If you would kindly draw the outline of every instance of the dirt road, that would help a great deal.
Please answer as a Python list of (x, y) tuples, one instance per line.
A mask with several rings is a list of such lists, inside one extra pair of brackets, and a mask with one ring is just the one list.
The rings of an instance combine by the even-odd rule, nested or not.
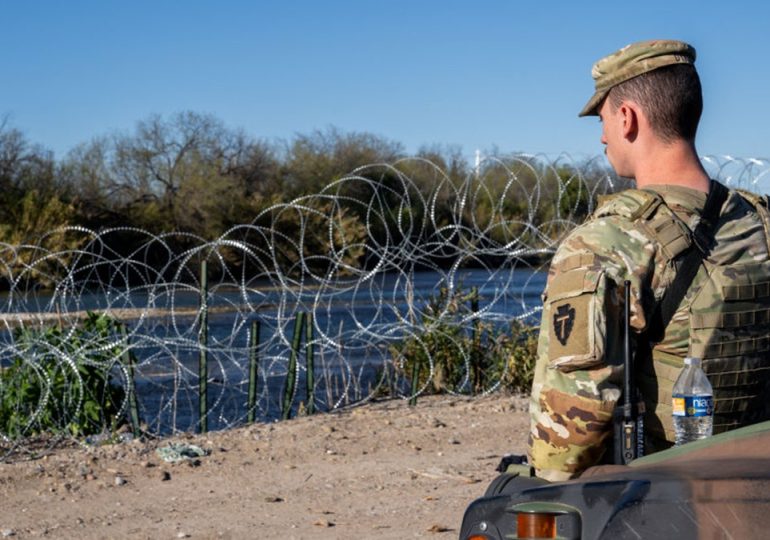
[[(466, 504), (482, 494), (496, 474), (494, 469), (504, 452), (524, 452), (527, 426), (526, 399), (501, 395), (475, 399), (441, 396), (423, 397), (415, 408), (400, 400), (371, 404), (337, 413), (253, 426), (222, 432), (146, 442), (137, 441), (96, 447), (60, 449), (42, 459), (0, 464), (0, 536), (16, 538), (146, 538), (150, 539), (267, 538), (330, 538), (351, 539), (456, 538)], [(204, 458), (170, 465), (155, 450), (173, 442), (197, 445), (209, 452)]]

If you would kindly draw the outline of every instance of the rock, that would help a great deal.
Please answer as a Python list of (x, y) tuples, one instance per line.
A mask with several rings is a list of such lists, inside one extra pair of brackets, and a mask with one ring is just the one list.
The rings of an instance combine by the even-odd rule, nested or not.
[(167, 471), (161, 471), (161, 472), (159, 476), (161, 481), (169, 481), (171, 478), (171, 474)]
[(119, 476), (115, 476), (114, 482), (116, 486), (121, 486), (126, 484), (127, 482), (127, 480), (121, 476), (117, 475)]
[(321, 527), (329, 528), (335, 526), (335, 523), (329, 521), (325, 519), (319, 519), (313, 523), (313, 525)]
[(3, 538), (5, 538), (15, 536), (16, 533), (14, 529), (6, 528), (8, 529), (2, 529), (1, 533)]
[(282, 502), (284, 501), (284, 499), (280, 497), (274, 496), (268, 496), (266, 497), (265, 498), (265, 502), (273, 503)]

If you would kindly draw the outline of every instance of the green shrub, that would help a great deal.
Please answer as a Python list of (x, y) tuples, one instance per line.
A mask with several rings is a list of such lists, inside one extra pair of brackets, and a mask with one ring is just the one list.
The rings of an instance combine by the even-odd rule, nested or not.
[(20, 355), (0, 372), (0, 433), (11, 439), (42, 433), (63, 433), (79, 436), (89, 435), (116, 428), (125, 421), (122, 411), (126, 395), (123, 386), (115, 380), (115, 374), (123, 349), (115, 344), (120, 323), (104, 315), (89, 313), (82, 324), (75, 328), (65, 331), (58, 327), (19, 328), (14, 331), (15, 346)]
[(402, 375), (413, 382), (416, 373), (416, 388), (435, 393), (446, 391), (479, 394), (492, 388), (499, 383), (507, 390), (518, 392), (529, 392), (533, 378), (537, 349), (537, 328), (514, 321), (505, 328), (480, 319), (467, 323), (467, 315), (478, 310), (478, 296), (476, 292), (464, 293), (459, 287), (451, 295), (446, 288), (442, 288), (437, 296), (430, 298), (424, 312), (422, 321), (425, 331), (421, 335), (409, 338), (390, 348), (395, 364)]
[(537, 357), (537, 346), (539, 334), (538, 327), (525, 325), (514, 321), (512, 325), (512, 334), (514, 338), (506, 345), (503, 357), (505, 364), (501, 379), (502, 386), (511, 391), (521, 393), (529, 393), (532, 385)]

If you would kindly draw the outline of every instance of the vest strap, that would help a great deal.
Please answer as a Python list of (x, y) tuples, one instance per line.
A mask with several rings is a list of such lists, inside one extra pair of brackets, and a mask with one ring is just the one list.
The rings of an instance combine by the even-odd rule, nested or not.
[(702, 264), (703, 259), (709, 250), (721, 209), (729, 194), (727, 187), (712, 179), (709, 193), (701, 216), (701, 220), (692, 233), (696, 246), (692, 246), (687, 254), (683, 256), (679, 265), (679, 270), (664, 295), (658, 307), (658, 315), (657, 322), (659, 326), (657, 335), (662, 335), (680, 304)]

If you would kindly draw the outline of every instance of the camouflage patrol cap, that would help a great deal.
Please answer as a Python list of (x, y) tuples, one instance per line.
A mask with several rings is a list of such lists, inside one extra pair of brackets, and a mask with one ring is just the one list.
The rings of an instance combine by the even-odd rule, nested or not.
[(580, 117), (591, 115), (598, 115), (598, 109), (602, 101), (613, 87), (630, 79), (658, 68), (674, 64), (693, 64), (696, 57), (696, 50), (687, 43), (673, 40), (651, 40), (634, 43), (626, 46), (614, 53), (601, 59), (594, 64), (592, 70), (592, 76), (595, 82), (595, 92), (579, 114)]

